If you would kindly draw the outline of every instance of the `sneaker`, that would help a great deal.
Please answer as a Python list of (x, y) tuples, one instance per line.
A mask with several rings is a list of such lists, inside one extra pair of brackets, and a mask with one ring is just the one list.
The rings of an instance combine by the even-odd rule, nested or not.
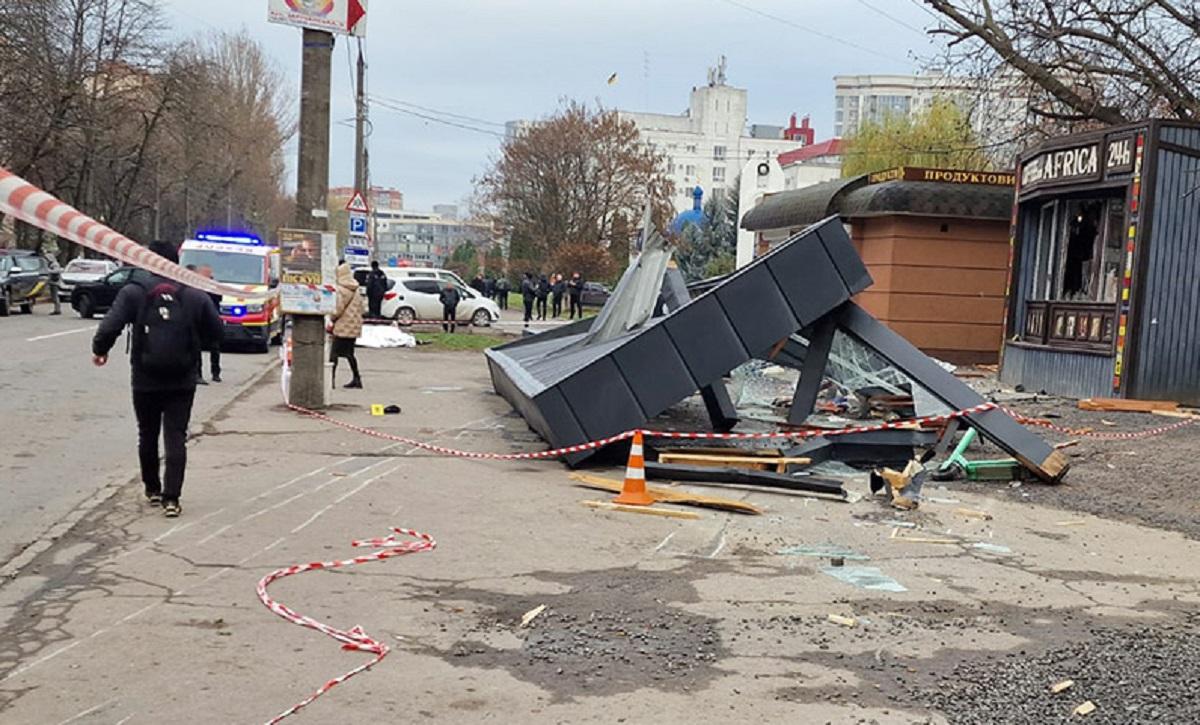
[(209, 384), (207, 380), (206, 380), (202, 377), (198, 377), (197, 381), (197, 385), (203, 385), (207, 386)]
[(162, 494), (158, 492), (145, 491), (145, 497), (147, 502), (153, 505), (161, 505), (163, 500)]
[(165, 501), (163, 504), (164, 515), (168, 518), (174, 518), (179, 517), (182, 511), (181, 507), (178, 501)]
[(212, 382), (217, 383), (218, 383), (222, 382), (222, 378), (220, 374), (218, 373), (214, 373), (211, 377)]
[(362, 389), (363, 387), (362, 383), (360, 379), (354, 379), (344, 386), (344, 389)]

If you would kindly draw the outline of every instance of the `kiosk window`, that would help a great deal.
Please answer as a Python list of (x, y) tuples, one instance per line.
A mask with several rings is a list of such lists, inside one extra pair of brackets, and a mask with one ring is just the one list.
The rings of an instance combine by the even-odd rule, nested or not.
[(1091, 198), (1055, 201), (1044, 205), (1040, 208), (1037, 230), (1033, 298), (1039, 300), (1069, 302), (1116, 302), (1122, 268), (1122, 246), (1125, 210), (1123, 199), (1101, 199)]

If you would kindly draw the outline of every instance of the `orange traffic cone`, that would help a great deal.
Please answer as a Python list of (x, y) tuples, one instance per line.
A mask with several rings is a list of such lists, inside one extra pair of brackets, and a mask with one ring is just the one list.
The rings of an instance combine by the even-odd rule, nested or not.
[(618, 504), (641, 506), (649, 506), (655, 501), (647, 491), (644, 459), (643, 434), (639, 431), (634, 434), (627, 467), (622, 493), (613, 501)]

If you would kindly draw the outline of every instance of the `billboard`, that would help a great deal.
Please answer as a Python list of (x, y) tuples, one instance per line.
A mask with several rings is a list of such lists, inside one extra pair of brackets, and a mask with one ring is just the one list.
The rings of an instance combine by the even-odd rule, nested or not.
[(366, 33), (366, 0), (268, 0), (268, 22), (284, 24), (334, 33), (365, 37)]
[(334, 312), (336, 301), (336, 293), (333, 288), (336, 264), (336, 234), (307, 230), (281, 229), (279, 233), (282, 269), (281, 280), (281, 305), (284, 313), (322, 315)]

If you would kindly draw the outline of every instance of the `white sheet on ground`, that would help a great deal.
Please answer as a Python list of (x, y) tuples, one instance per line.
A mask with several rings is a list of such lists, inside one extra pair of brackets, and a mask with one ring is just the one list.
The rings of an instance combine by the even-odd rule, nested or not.
[(362, 333), (355, 344), (360, 347), (380, 349), (389, 348), (416, 347), (417, 343), (415, 337), (390, 325), (368, 325), (363, 327)]

